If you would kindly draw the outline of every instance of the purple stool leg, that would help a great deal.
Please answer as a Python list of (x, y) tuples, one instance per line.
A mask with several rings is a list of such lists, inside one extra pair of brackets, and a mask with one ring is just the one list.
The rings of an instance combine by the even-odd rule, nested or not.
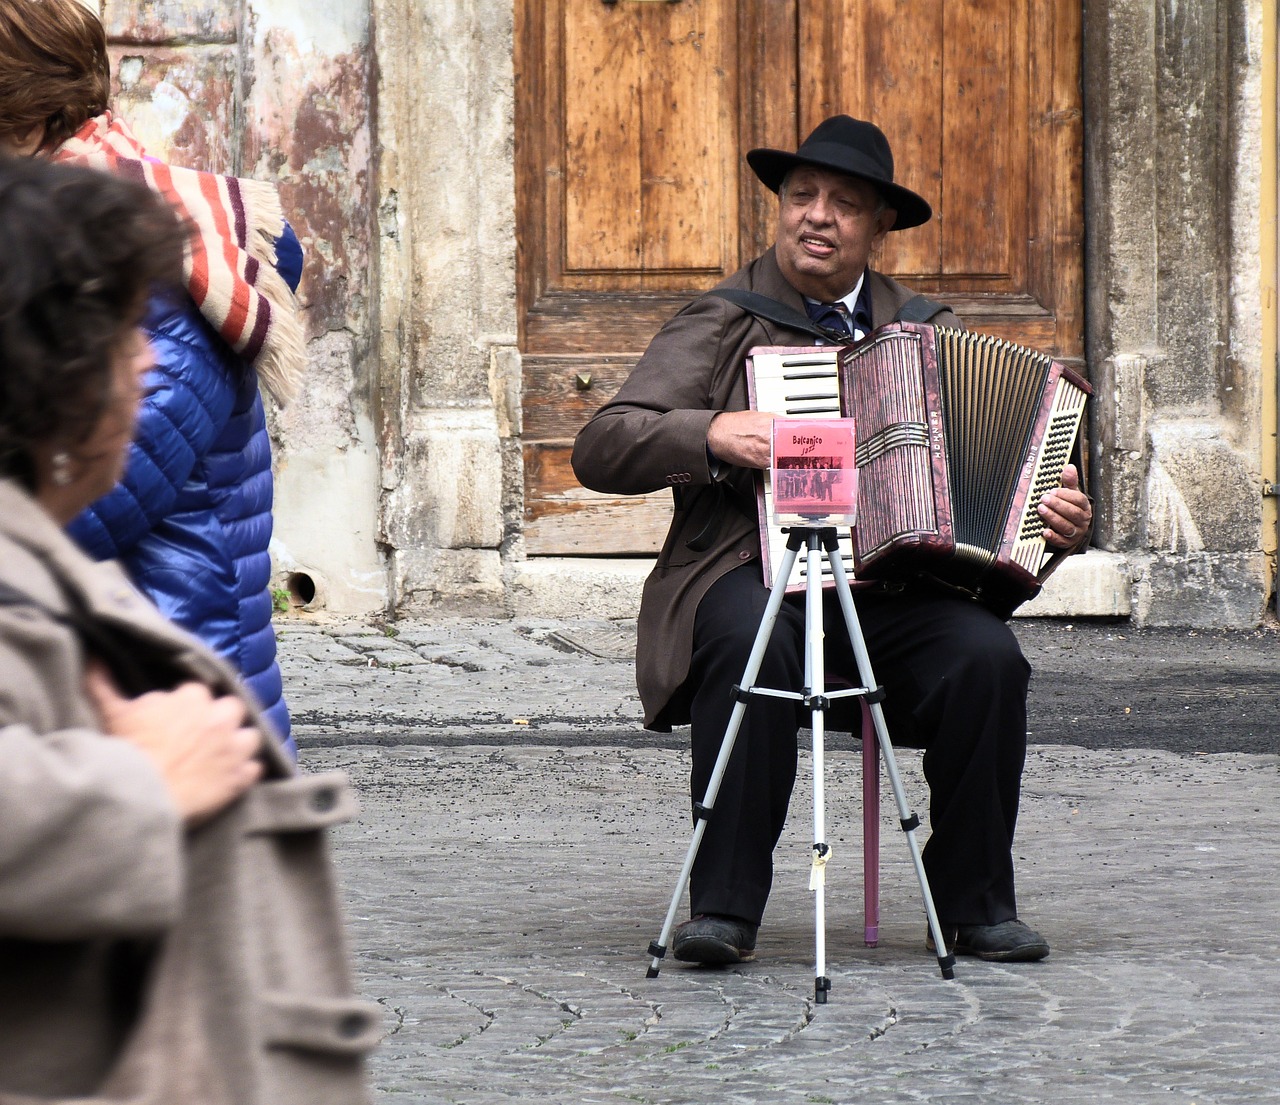
[(860, 701), (862, 721), (861, 743), (862, 747), (864, 900), (864, 942), (867, 947), (876, 947), (878, 942), (879, 912), (880, 804), (880, 758), (878, 742), (869, 707), (864, 700)]

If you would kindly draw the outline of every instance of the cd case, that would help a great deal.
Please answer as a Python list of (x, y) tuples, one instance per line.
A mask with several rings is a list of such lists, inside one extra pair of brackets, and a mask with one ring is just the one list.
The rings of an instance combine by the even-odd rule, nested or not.
[(856, 523), (857, 473), (855, 461), (855, 432), (853, 419), (820, 419), (776, 418), (773, 425), (772, 452), (770, 475), (771, 523), (776, 526), (851, 527)]

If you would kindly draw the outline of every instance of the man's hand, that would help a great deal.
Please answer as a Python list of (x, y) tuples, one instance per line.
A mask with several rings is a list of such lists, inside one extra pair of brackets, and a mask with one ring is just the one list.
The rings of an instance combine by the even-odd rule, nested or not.
[(766, 412), (748, 411), (721, 412), (710, 421), (707, 433), (707, 445), (713, 455), (722, 462), (741, 467), (763, 469), (770, 467), (772, 431), (774, 416)]
[(102, 663), (93, 662), (85, 673), (85, 689), (99, 711), (104, 732), (133, 744), (151, 758), (168, 787), (175, 804), (187, 825), (194, 825), (220, 811), (248, 790), (262, 776), (263, 766), (258, 757), (262, 739), (258, 729), (244, 725), (246, 714), (244, 703), (232, 696), (215, 697), (205, 685), (193, 682), (181, 684), (173, 690), (150, 692), (133, 699), (123, 696)]
[(1046, 494), (1038, 507), (1038, 512), (1045, 527), (1043, 534), (1046, 543), (1056, 549), (1065, 550), (1074, 549), (1085, 539), (1092, 521), (1092, 507), (1088, 498), (1079, 488), (1079, 475), (1074, 465), (1068, 465), (1062, 470), (1061, 487)]

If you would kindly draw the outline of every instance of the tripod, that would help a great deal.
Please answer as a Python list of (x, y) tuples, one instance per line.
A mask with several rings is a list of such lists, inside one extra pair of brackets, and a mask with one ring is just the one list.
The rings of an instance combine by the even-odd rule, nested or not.
[[(735, 704), (703, 799), (693, 806), (697, 822), (659, 938), (647, 948), (652, 958), (646, 977), (657, 978), (683, 893), (686, 889), (750, 697), (762, 695), (799, 701), (810, 710), (813, 753), (814, 840), (810, 887), (815, 893), (815, 1003), (826, 1003), (831, 984), (826, 974), (825, 919), (825, 869), (831, 850), (825, 839), (824, 742), (825, 712), (836, 699), (861, 695), (868, 702), (878, 742), (922, 893), (942, 977), (953, 979), (955, 956), (948, 954), (914, 833), (920, 820), (908, 807), (882, 711), (883, 689), (876, 684), (833, 527), (793, 527), (789, 529), (786, 549), (749, 656), (741, 684), (734, 687)], [(808, 567), (805, 592), (805, 691), (799, 692), (759, 687), (755, 684), (801, 545), (808, 547)], [(863, 687), (825, 691), (822, 590), (819, 549), (830, 567)]]

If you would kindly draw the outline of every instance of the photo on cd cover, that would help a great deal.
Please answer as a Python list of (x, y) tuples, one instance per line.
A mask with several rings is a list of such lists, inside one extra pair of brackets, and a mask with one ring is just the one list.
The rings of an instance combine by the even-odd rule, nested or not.
[(820, 420), (781, 418), (774, 420), (771, 472), (772, 507), (777, 523), (787, 525), (853, 526), (856, 514), (857, 480), (854, 424), (852, 419), (828, 419)]

